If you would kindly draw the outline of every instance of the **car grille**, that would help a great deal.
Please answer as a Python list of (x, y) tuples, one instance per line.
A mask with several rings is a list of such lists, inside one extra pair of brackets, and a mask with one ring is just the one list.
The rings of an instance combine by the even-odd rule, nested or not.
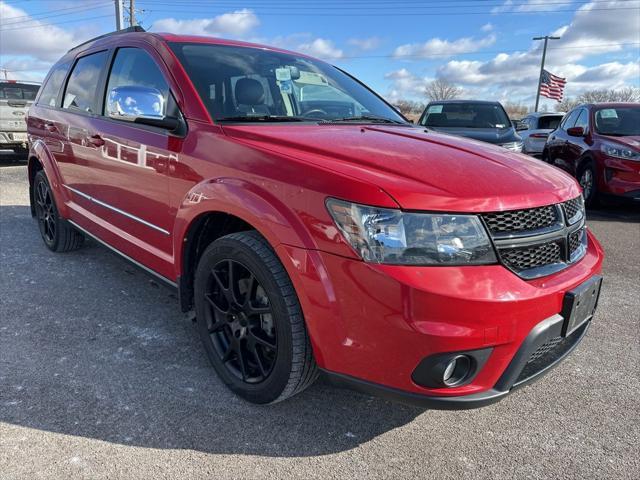
[(558, 221), (558, 215), (556, 206), (549, 206), (540, 208), (486, 214), (484, 217), (486, 223), (491, 233), (512, 232), (518, 232), (538, 229), (551, 226)]
[(584, 204), (581, 196), (561, 204), (528, 209), (483, 214), (483, 219), (492, 237), (502, 263), (513, 272), (526, 279), (536, 278), (556, 272), (581, 258), (586, 251), (586, 237), (584, 223)]
[(544, 243), (533, 247), (505, 249), (501, 252), (501, 258), (508, 266), (517, 271), (521, 271), (537, 267), (558, 263), (562, 261), (561, 248), (560, 243)]
[(514, 387), (525, 382), (538, 375), (560, 361), (563, 358), (574, 348), (583, 336), (586, 331), (589, 321), (567, 337), (556, 336), (550, 339), (536, 349), (530, 356), (515, 382)]
[(564, 209), (568, 223), (573, 224), (580, 220), (584, 213), (584, 204), (582, 196), (576, 198), (564, 203)]

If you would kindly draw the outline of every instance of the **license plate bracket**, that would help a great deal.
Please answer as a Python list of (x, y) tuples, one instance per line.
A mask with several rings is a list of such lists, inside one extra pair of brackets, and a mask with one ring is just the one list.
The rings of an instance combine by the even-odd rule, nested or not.
[(565, 294), (563, 302), (563, 308), (561, 314), (565, 320), (562, 329), (562, 336), (565, 337), (572, 333), (592, 317), (597, 306), (602, 282), (602, 276), (597, 275), (592, 277), (588, 280)]

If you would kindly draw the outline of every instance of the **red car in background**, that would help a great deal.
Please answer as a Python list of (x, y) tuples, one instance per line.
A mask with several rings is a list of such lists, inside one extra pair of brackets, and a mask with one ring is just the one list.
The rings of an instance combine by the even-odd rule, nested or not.
[(58, 253), (79, 248), (87, 234), (177, 289), (182, 310), (194, 311), (204, 348), (220, 379), (242, 398), (261, 404), (281, 401), (311, 385), (321, 370), (337, 382), (362, 390), (434, 408), (474, 408), (496, 402), (514, 389), (540, 377), (577, 346), (591, 324), (601, 284), (602, 248), (586, 226), (580, 187), (570, 176), (537, 160), (500, 147), (432, 132), (409, 123), (379, 96), (342, 70), (305, 55), (243, 42), (143, 32), (136, 28), (92, 40), (69, 51), (52, 69), (27, 119), (30, 138), (29, 175), (31, 206), (46, 247)]
[(595, 205), (601, 196), (618, 196), (640, 202), (640, 103), (598, 103), (578, 106), (566, 115), (558, 128), (548, 136), (542, 159), (567, 171), (576, 177), (583, 189), (585, 202), (588, 206)]

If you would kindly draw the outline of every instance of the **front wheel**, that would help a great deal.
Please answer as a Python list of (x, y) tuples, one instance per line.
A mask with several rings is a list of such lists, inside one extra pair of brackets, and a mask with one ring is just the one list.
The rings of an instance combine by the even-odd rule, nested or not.
[(595, 170), (593, 165), (590, 161), (586, 161), (580, 168), (577, 175), (579, 183), (583, 190), (583, 195), (586, 207), (595, 207), (598, 203), (598, 194)]
[(197, 326), (207, 354), (215, 370), (226, 385), (239, 396), (253, 403), (263, 404), (279, 402), (307, 388), (319, 375), (314, 359), (301, 308), (292, 283), (282, 265), (269, 245), (257, 232), (243, 232), (228, 235), (213, 242), (203, 253), (196, 271), (194, 289)]
[(84, 240), (84, 236), (70, 225), (67, 221), (60, 217), (54, 199), (53, 194), (46, 176), (43, 170), (39, 170), (35, 175), (33, 187), (33, 195), (36, 217), (42, 238), (46, 246), (51, 250), (55, 252), (65, 252), (74, 250), (81, 247)]

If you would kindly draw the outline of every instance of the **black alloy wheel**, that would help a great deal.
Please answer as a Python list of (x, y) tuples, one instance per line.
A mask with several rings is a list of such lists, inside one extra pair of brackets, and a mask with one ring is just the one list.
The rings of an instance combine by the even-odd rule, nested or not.
[(248, 383), (257, 383), (266, 379), (273, 369), (277, 350), (277, 336), (273, 320), (273, 312), (266, 292), (248, 268), (238, 261), (228, 259), (220, 261), (211, 271), (205, 295), (208, 305), (205, 316), (212, 343), (219, 358), (232, 375)]
[(35, 176), (33, 186), (32, 199), (36, 217), (41, 235), (46, 246), (51, 250), (55, 252), (65, 252), (77, 249), (81, 247), (85, 237), (64, 219), (60, 217), (55, 201), (53, 193), (44, 171), (40, 169)]
[(260, 404), (279, 402), (302, 391), (314, 382), (318, 374), (300, 303), (288, 274), (268, 242), (254, 230), (224, 236), (211, 243), (200, 256), (194, 280), (194, 299), (198, 331), (211, 364), (225, 384), (234, 392), (246, 400)]

